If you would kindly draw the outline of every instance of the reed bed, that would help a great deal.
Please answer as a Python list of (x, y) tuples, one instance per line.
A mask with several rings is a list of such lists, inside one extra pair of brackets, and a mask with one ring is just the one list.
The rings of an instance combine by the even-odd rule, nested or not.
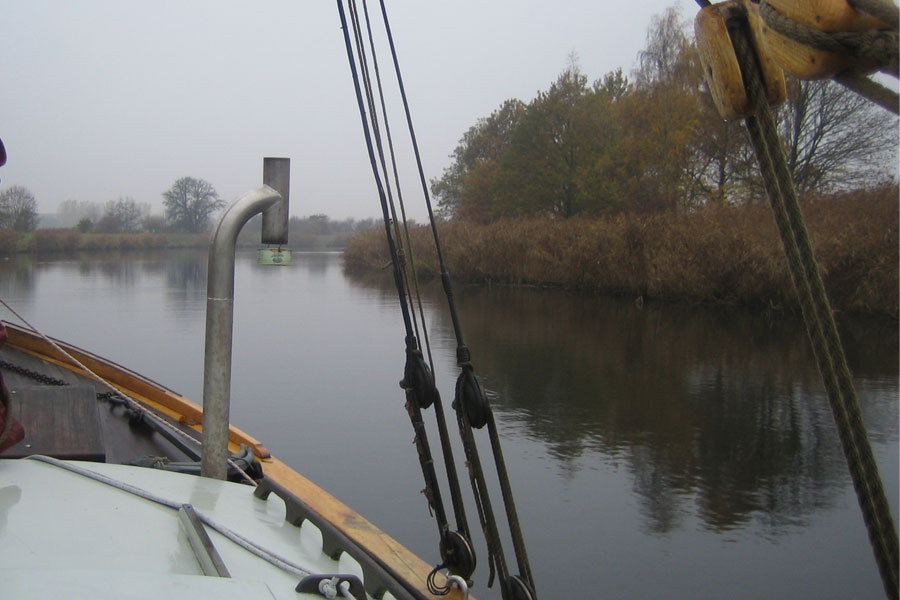
[[(773, 219), (767, 206), (707, 207), (685, 214), (624, 215), (605, 220), (581, 219), (558, 220), (532, 219), (504, 220), (485, 225), (460, 222), (440, 223), (439, 228), (445, 260), (454, 280), (475, 283), (547, 286), (633, 296), (637, 298), (743, 305), (762, 309), (795, 310), (795, 295)], [(888, 186), (876, 189), (804, 200), (807, 224), (834, 309), (857, 313), (898, 318), (898, 187)], [(351, 271), (382, 269), (389, 261), (383, 230), (370, 230), (348, 242), (344, 255), (345, 268)], [(426, 279), (439, 273), (429, 227), (418, 227), (409, 232), (418, 275)]]
[(0, 230), (0, 254), (10, 254), (19, 252), (42, 253), (80, 251), (141, 250), (171, 248), (202, 247), (208, 245), (208, 236), (193, 234), (153, 234), (149, 233), (127, 234), (104, 234), (82, 233), (75, 229), (40, 229), (30, 233), (21, 233), (8, 230)]

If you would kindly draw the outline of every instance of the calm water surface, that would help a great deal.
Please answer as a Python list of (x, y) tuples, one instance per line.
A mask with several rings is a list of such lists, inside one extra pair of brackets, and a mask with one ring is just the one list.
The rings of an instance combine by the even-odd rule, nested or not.
[[(701, 598), (880, 598), (883, 593), (827, 404), (800, 322), (739, 311), (652, 305), (639, 309), (631, 303), (544, 290), (465, 287), (457, 290), (461, 319), (478, 374), (492, 399), (540, 596)], [(423, 486), (400, 388), (403, 366), (403, 332), (395, 294), (384, 280), (360, 280), (343, 275), (339, 254), (296, 254), (291, 268), (260, 267), (252, 253), (241, 253), (237, 265), (232, 419), (280, 457), (433, 563), (438, 562), (436, 528), (420, 492)], [(118, 361), (200, 402), (201, 396), (206, 284), (205, 252), (178, 252), (41, 259), (14, 257), (0, 263), (0, 296), (43, 331)], [(896, 519), (898, 488), (898, 333), (894, 323), (855, 321), (840, 324), (865, 415)], [(455, 378), (455, 341), (441, 296), (428, 288), (425, 302), (438, 382), (448, 410)], [(479, 598), (500, 598), (495, 590), (486, 590), (486, 555), (481, 547), (475, 592)], [(469, 522), (476, 527), (477, 516), (470, 503)]]

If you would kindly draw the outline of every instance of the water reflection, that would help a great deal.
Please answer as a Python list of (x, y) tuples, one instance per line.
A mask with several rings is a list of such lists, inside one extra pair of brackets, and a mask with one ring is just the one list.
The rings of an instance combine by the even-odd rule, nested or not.
[(207, 287), (207, 252), (198, 250), (182, 250), (170, 252), (167, 260), (161, 263), (165, 267), (166, 297), (172, 310), (177, 314), (182, 314), (194, 307), (205, 306)]
[(0, 294), (4, 299), (13, 298), (30, 298), (34, 292), (34, 263), (30, 256), (24, 255), (14, 255), (0, 258)]
[[(828, 405), (801, 323), (791, 318), (773, 319), (736, 310), (653, 305), (639, 309), (629, 302), (543, 290), (473, 287), (457, 289), (460, 316), (479, 376), (492, 395), (497, 417), (517, 435), (539, 441), (563, 470), (584, 468), (586, 458), (626, 465), (641, 503), (645, 529), (657, 535), (672, 532), (690, 518), (696, 517), (711, 531), (726, 532), (756, 520), (764, 535), (777, 535), (808, 522), (810, 515), (835, 503), (850, 481)], [(867, 423), (874, 441), (897, 443), (897, 328), (865, 322), (842, 324)], [(436, 316), (433, 335), (452, 336), (450, 319), (443, 311)]]
[[(560, 597), (584, 595), (584, 573), (607, 597), (793, 597), (800, 588), (808, 597), (878, 597), (881, 587), (801, 324), (794, 319), (767, 319), (738, 312), (651, 305), (639, 310), (631, 304), (551, 291), (457, 287), (462, 322), (478, 371), (493, 399), (538, 586)], [(427, 560), (437, 559), (433, 525), (419, 493), (422, 480), (397, 382), (402, 374), (402, 324), (389, 271), (361, 280), (343, 278), (336, 255), (298, 253), (291, 268), (259, 267), (253, 250), (240, 251), (237, 264), (233, 418), (287, 462), (357, 509)], [(45, 331), (111, 358), (196, 399), (202, 397), (206, 251), (130, 252), (131, 271), (65, 259), (0, 261), (0, 292)], [(865, 322), (841, 324), (859, 394), (892, 502), (897, 501), (897, 324)], [(455, 373), (453, 336), (438, 285), (423, 292), (445, 406)], [(482, 599), (500, 596), (484, 588), (485, 568), (476, 595)], [(272, 352), (278, 352), (278, 368), (270, 369)]]

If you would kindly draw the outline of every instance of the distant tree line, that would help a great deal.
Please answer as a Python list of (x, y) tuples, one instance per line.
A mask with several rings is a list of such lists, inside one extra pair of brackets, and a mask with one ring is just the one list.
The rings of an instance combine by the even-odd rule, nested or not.
[[(763, 198), (755, 160), (740, 123), (722, 121), (712, 103), (692, 37), (687, 36), (677, 8), (653, 19), (632, 80), (618, 69), (589, 84), (574, 58), (547, 91), (542, 91), (528, 103), (512, 98), (466, 131), (452, 155), (453, 162), (440, 177), (431, 181), (431, 189), (442, 217), (486, 223), (503, 217), (541, 215), (555, 218), (688, 210), (706, 204), (740, 204)], [(897, 118), (831, 81), (788, 81), (788, 101), (776, 111), (790, 166), (799, 193), (838, 192), (883, 183), (894, 177), (897, 142)]]
[[(57, 214), (58, 227), (75, 228), (82, 233), (126, 234), (133, 233), (167, 233), (171, 232), (200, 233), (208, 231), (212, 218), (225, 204), (211, 184), (203, 179), (184, 177), (175, 181), (163, 195), (166, 216), (152, 215), (150, 203), (138, 203), (133, 197), (125, 196), (102, 203), (78, 200), (67, 200), (60, 204)], [(0, 229), (11, 229), (22, 232), (34, 231), (38, 223), (37, 203), (33, 194), (23, 186), (13, 186), (0, 193)], [(375, 218), (334, 220), (323, 214), (314, 214), (309, 216), (290, 218), (289, 227), (294, 236), (339, 236), (341, 245), (350, 234), (358, 233), (380, 225)], [(259, 231), (258, 218), (249, 229)]]
[[(191, 177), (182, 177), (174, 182), (171, 188), (162, 194), (165, 208), (165, 216), (151, 215), (150, 203), (138, 203), (133, 197), (125, 196), (102, 203), (79, 200), (67, 200), (60, 204), (57, 214), (59, 227), (75, 227), (82, 233), (104, 233), (111, 234), (183, 232), (188, 233), (202, 233), (209, 229), (211, 217), (226, 204), (208, 181)], [(10, 229), (22, 232), (34, 231), (38, 224), (37, 203), (33, 193), (23, 186), (13, 186), (0, 193), (0, 229)]]
[(356, 219), (350, 218), (342, 220), (332, 220), (325, 214), (314, 214), (309, 216), (300, 217), (292, 216), (289, 221), (289, 229), (290, 233), (314, 235), (326, 235), (350, 233), (359, 233), (380, 226), (382, 222), (373, 218)]

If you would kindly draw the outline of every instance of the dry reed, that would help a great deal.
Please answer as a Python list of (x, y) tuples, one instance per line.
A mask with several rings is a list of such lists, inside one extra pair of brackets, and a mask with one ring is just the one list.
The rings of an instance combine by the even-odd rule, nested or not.
[[(566, 220), (526, 219), (504, 220), (486, 225), (450, 221), (439, 225), (445, 260), (455, 281), (502, 284), (552, 286), (656, 299), (734, 304), (773, 309), (794, 309), (797, 303), (773, 221), (766, 206), (723, 207), (711, 206), (686, 214), (627, 215), (607, 220), (572, 219)], [(856, 313), (898, 317), (898, 187), (888, 186), (877, 189), (810, 199), (804, 202), (807, 224), (834, 308)], [(347, 270), (369, 270), (383, 268), (389, 261), (383, 230), (371, 230), (349, 241), (344, 256)], [(410, 231), (418, 275), (427, 278), (439, 273), (429, 227), (422, 227)]]

